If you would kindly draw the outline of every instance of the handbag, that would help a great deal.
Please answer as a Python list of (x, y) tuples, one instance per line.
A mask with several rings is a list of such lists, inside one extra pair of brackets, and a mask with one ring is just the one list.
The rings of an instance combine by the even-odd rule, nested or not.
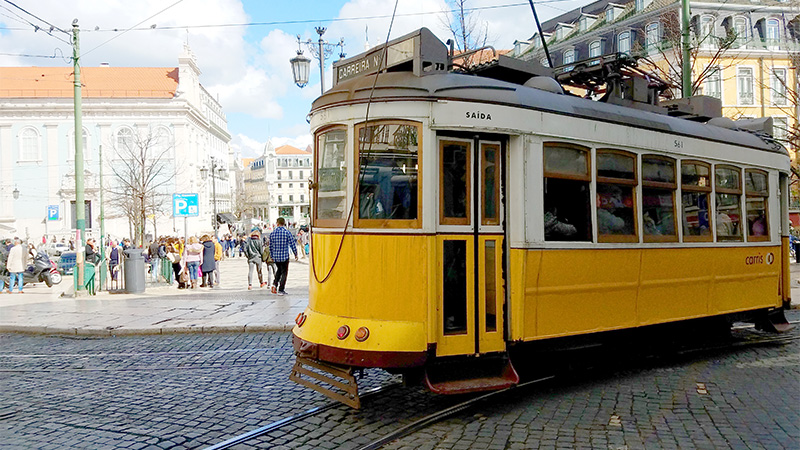
[(171, 252), (166, 254), (166, 258), (171, 262), (169, 263), (174, 263), (176, 262), (176, 258), (174, 253)]
[(188, 282), (189, 280), (189, 275), (186, 268), (185, 267), (183, 271), (181, 271), (179, 278), (179, 282), (184, 283)]
[(268, 263), (272, 262), (270, 251), (268, 246), (265, 246), (262, 252), (262, 261)]

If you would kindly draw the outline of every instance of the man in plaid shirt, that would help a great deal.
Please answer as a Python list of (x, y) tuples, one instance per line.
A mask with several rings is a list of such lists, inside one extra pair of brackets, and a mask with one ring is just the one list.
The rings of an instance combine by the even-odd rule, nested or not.
[(276, 293), (280, 295), (288, 295), (285, 291), (285, 286), (288, 274), (289, 258), (289, 248), (294, 254), (296, 262), (299, 259), (294, 237), (285, 227), (285, 221), (281, 216), (276, 220), (277, 226), (269, 235), (269, 248), (271, 257), (275, 263), (277, 268), (274, 283), (272, 287), (272, 293)]

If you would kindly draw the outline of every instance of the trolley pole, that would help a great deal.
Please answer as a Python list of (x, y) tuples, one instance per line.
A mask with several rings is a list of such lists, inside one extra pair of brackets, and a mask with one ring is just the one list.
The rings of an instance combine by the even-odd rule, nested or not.
[(682, 98), (689, 98), (692, 94), (692, 69), (691, 64), (690, 23), (691, 16), (689, 0), (681, 0), (682, 7), (681, 22), (682, 44)]
[(78, 281), (76, 291), (84, 291), (84, 282), (85, 250), (84, 246), (85, 230), (84, 171), (84, 162), (82, 132), (82, 112), (79, 49), (79, 33), (78, 22), (76, 18), (73, 22), (73, 52), (74, 74), (74, 125), (75, 153), (76, 221), (77, 236), (76, 249), (76, 263), (78, 272), (77, 277)]

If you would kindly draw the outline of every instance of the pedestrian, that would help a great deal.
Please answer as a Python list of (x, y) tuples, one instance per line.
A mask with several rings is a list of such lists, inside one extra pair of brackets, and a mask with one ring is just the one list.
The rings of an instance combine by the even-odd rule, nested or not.
[(195, 236), (191, 236), (188, 240), (188, 245), (185, 246), (183, 257), (184, 267), (187, 271), (189, 275), (190, 285), (192, 289), (197, 288), (198, 270), (202, 261), (203, 253), (203, 245), (199, 244), (198, 238)]
[(214, 260), (215, 265), (213, 273), (214, 273), (214, 284), (219, 285), (220, 283), (220, 273), (219, 266), (224, 254), (222, 245), (216, 237), (214, 237), (213, 242), (215, 247)]
[(261, 238), (257, 228), (252, 228), (250, 236), (243, 244), (244, 252), (248, 265), (248, 290), (252, 290), (252, 280), (253, 270), (255, 269), (257, 273), (260, 287), (264, 287), (262, 271), (262, 257), (264, 248), (262, 244)]
[(21, 239), (15, 239), (13, 247), (9, 250), (7, 264), (7, 269), (10, 275), (9, 288), (9, 292), (13, 293), (14, 285), (18, 284), (18, 293), (23, 293), (23, 275), (27, 265), (27, 250), (22, 244)]
[(295, 262), (299, 259), (294, 237), (285, 227), (285, 220), (280, 216), (276, 222), (276, 227), (269, 236), (269, 245), (271, 257), (275, 263), (277, 269), (274, 283), (271, 291), (280, 295), (288, 295), (285, 291), (285, 286), (288, 274), (289, 258), (289, 250), (293, 251), (295, 258)]
[(159, 248), (159, 242), (155, 239), (151, 243), (148, 248), (148, 253), (150, 261), (150, 277), (152, 282), (158, 282), (158, 275), (160, 267)]
[(175, 237), (167, 239), (166, 251), (167, 253), (167, 258), (171, 263), (175, 279), (178, 283), (178, 289), (184, 289), (186, 286), (186, 284), (180, 280), (181, 268), (181, 253), (177, 250), (176, 245), (178, 241)]
[(202, 280), (201, 287), (206, 287), (213, 288), (214, 282), (215, 258), (216, 249), (214, 243), (209, 235), (203, 235), (201, 238), (203, 248), (201, 264)]
[(296, 236), (298, 247), (299, 245), (299, 250), (302, 258), (305, 258), (306, 256), (304, 245), (305, 234), (302, 228), (297, 231), (297, 236)]
[(89, 237), (85, 246), (85, 261), (94, 264), (96, 263), (96, 259), (98, 258), (94, 239)]
[(118, 275), (119, 269), (120, 260), (122, 249), (120, 245), (113, 245), (112, 241), (112, 249), (110, 253), (110, 268), (112, 280), (116, 280)]
[[(6, 248), (4, 241), (0, 241), (0, 295), (4, 292), (6, 281), (9, 275), (7, 269), (8, 250)], [(10, 279), (9, 281), (9, 294), (10, 292)]]

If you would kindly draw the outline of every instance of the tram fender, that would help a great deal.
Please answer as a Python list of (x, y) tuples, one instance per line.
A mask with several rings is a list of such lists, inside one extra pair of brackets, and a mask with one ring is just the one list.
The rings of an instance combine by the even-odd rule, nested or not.
[(785, 316), (783, 308), (777, 308), (766, 312), (765, 314), (759, 316), (755, 321), (755, 327), (756, 329), (772, 333), (782, 333), (787, 332), (795, 328), (794, 325), (789, 324)]

